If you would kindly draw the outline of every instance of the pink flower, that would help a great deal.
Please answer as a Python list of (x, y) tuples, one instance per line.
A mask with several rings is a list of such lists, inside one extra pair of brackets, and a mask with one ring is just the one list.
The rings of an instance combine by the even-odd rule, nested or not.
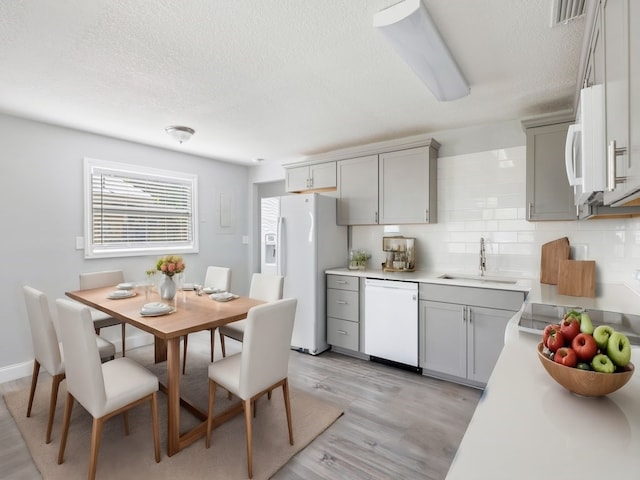
[(167, 270), (171, 273), (173, 273), (176, 269), (176, 265), (173, 263), (169, 263), (167, 267)]

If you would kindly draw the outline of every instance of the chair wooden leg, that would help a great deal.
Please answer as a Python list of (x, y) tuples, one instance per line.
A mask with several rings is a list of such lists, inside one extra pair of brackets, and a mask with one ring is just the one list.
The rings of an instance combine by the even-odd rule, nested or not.
[(206, 442), (205, 444), (206, 448), (209, 448), (213, 421), (213, 414), (215, 399), (216, 385), (213, 381), (209, 380), (209, 393), (208, 406), (207, 429)]
[(255, 399), (252, 401), (253, 417), (254, 418), (256, 418), (257, 414), (257, 399)]
[(221, 345), (222, 356), (225, 357), (226, 357), (226, 350), (225, 345), (224, 336), (219, 330), (219, 334)]
[(125, 357), (125, 349), (126, 329), (126, 323), (124, 322), (122, 322), (121, 327), (121, 333), (122, 339), (121, 337), (122, 347), (122, 357)]
[(294, 445), (293, 435), (291, 414), (290, 399), (289, 393), (288, 378), (285, 378), (282, 386), (283, 388), (283, 393), (285, 405), (286, 414), (288, 426), (289, 437), (290, 445)]
[(154, 441), (154, 445), (155, 459), (156, 463), (159, 463), (161, 458), (160, 455), (159, 430), (158, 416), (157, 397), (157, 392), (152, 393), (151, 402), (152, 428)]
[(252, 479), (252, 429), (251, 406), (251, 399), (243, 400), (245, 417), (246, 429), (246, 436), (247, 458), (248, 477)]
[(187, 349), (188, 344), (188, 334), (184, 335), (183, 350), (183, 362), (182, 373), (184, 376), (186, 369)]
[(216, 329), (210, 329), (210, 334), (211, 352), (210, 357), (212, 362), (214, 361), (214, 357), (215, 339), (215, 333)]
[(37, 381), (39, 373), (40, 365), (38, 361), (34, 359), (34, 363), (33, 367), (31, 385), (29, 399), (27, 412), (26, 416), (30, 418), (36, 387)]
[(64, 379), (65, 375), (63, 374), (53, 375), (50, 397), (49, 414), (46, 437), (45, 443), (48, 444), (51, 442), (51, 438), (57, 400), (60, 382)]
[(96, 475), (97, 463), (98, 452), (101, 440), (101, 438), (104, 422), (104, 418), (94, 418), (93, 421), (91, 439), (90, 461), (89, 464), (89, 474), (88, 476), (89, 480), (94, 480)]
[(63, 423), (58, 459), (58, 464), (62, 464), (63, 462), (70, 421), (74, 400), (73, 396), (69, 393), (67, 393), (63, 418)]

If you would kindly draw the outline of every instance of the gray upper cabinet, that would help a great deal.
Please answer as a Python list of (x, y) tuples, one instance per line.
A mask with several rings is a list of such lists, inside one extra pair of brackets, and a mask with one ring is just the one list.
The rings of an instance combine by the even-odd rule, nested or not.
[(640, 197), (640, 104), (640, 6), (636, 0), (601, 0), (601, 25), (604, 47), (605, 118), (608, 169), (615, 167), (611, 175), (615, 176), (615, 189), (604, 193), (604, 204), (619, 205)]
[(379, 224), (390, 224), (435, 223), (437, 219), (437, 210), (436, 206), (437, 192), (436, 187), (437, 157), (436, 152), (429, 147), (425, 146), (400, 151), (384, 153), (379, 155)]
[(573, 199), (573, 188), (569, 185), (566, 173), (564, 158), (565, 144), (569, 122), (525, 128), (526, 136), (526, 217), (527, 221), (555, 220), (577, 220), (577, 212)]
[(328, 162), (310, 165), (286, 168), (286, 192), (299, 192), (311, 190), (330, 189), (335, 189), (336, 185), (336, 162)]
[(362, 225), (378, 223), (378, 155), (370, 155), (362, 157), (337, 161), (338, 202), (337, 207), (337, 223), (341, 225)]

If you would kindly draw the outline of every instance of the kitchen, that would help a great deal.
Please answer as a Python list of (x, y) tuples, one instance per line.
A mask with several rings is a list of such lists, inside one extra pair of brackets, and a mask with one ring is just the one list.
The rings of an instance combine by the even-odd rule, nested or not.
[[(12, 179), (2, 189), (3, 205), (16, 205), (3, 211), (5, 221), (20, 224), (19, 235), (3, 238), (3, 250), (12, 254), (5, 260), (10, 279), (3, 280), (2, 302), (4, 308), (0, 362), (5, 379), (24, 372), (30, 357), (29, 331), (19, 320), (25, 313), (16, 293), (21, 282), (44, 278), (40, 287), (61, 296), (67, 285), (77, 285), (77, 272), (89, 267), (97, 269), (109, 265), (109, 260), (98, 260), (88, 266), (80, 251), (75, 249), (75, 238), (81, 236), (82, 202), (80, 163), (83, 156), (92, 155), (125, 162), (132, 158), (144, 164), (193, 171), (200, 175), (202, 192), (233, 192), (237, 208), (233, 227), (221, 227), (217, 221), (220, 198), (218, 194), (205, 194), (201, 201), (202, 243), (215, 245), (215, 249), (201, 251), (193, 277), (204, 274), (204, 264), (230, 263), (239, 273), (233, 280), (236, 290), (248, 283), (249, 271), (255, 270), (259, 261), (257, 244), (244, 244), (243, 236), (255, 237), (259, 197), (284, 193), (282, 168), (271, 165), (250, 168), (219, 162), (205, 162), (191, 154), (152, 147), (13, 116), (10, 108), (0, 118), (4, 141), (5, 174)], [(539, 250), (543, 243), (564, 236), (569, 237), (577, 258), (596, 260), (598, 282), (627, 284), (633, 290), (640, 291), (640, 285), (634, 276), (638, 263), (637, 233), (640, 225), (635, 218), (615, 218), (584, 221), (526, 222), (526, 138), (519, 118), (457, 128), (428, 131), (441, 145), (438, 156), (438, 223), (431, 225), (403, 225), (395, 232), (386, 232), (383, 225), (352, 226), (351, 246), (371, 252), (370, 266), (378, 266), (385, 260), (380, 241), (386, 233), (417, 238), (419, 266), (433, 271), (476, 273), (480, 237), (485, 238), (487, 273), (536, 278), (539, 270)], [(134, 277), (145, 270), (149, 259), (130, 259), (126, 272)], [(43, 246), (40, 240), (43, 230), (51, 239)], [(390, 128), (389, 131), (405, 131), (409, 128)], [(193, 141), (203, 132), (198, 130)]]

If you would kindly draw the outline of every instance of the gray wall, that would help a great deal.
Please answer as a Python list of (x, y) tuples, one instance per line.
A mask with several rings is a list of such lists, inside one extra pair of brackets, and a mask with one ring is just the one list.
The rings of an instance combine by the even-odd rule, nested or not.
[[(145, 270), (154, 267), (156, 256), (84, 260), (82, 250), (75, 249), (75, 238), (83, 235), (83, 158), (87, 157), (198, 174), (200, 225), (200, 254), (185, 255), (187, 281), (203, 280), (207, 265), (221, 265), (232, 267), (232, 291), (239, 293), (248, 293), (249, 263), (249, 245), (242, 243), (242, 236), (248, 233), (248, 168), (176, 152), (8, 116), (0, 114), (2, 185), (0, 192), (2, 233), (0, 239), (3, 265), (0, 286), (0, 382), (15, 377), (16, 369), (24, 372), (32, 358), (31, 338), (22, 293), (22, 286), (28, 284), (45, 292), (51, 303), (67, 291), (77, 289), (79, 272), (122, 268), (128, 281), (143, 280)], [(219, 228), (219, 201), (221, 192), (233, 196), (235, 212), (232, 228)], [(118, 339), (119, 328), (105, 329), (105, 336)], [(130, 327), (127, 334), (136, 344), (136, 335), (143, 336), (140, 331)]]

